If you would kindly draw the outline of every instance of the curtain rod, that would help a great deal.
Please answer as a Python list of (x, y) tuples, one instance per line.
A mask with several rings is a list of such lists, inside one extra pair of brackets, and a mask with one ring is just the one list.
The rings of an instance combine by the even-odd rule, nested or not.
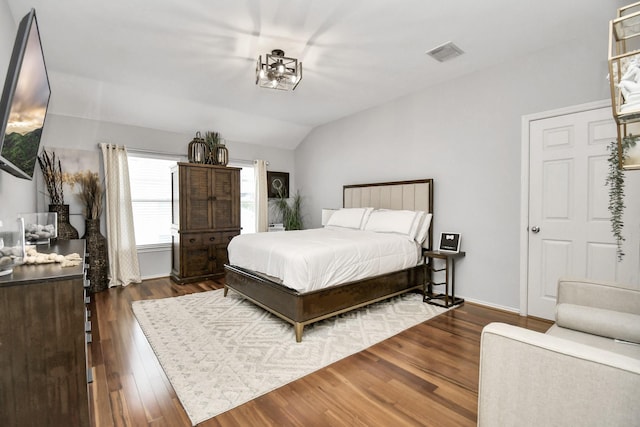
[[(153, 154), (166, 156), (187, 157), (187, 154), (181, 154), (177, 153), (154, 150), (132, 148), (126, 147), (127, 151), (132, 153), (145, 154)], [(253, 164), (254, 160), (241, 159), (235, 158), (230, 158), (229, 161), (233, 163), (234, 162), (238, 162), (242, 163)], [(101, 148), (101, 144), (116, 145), (118, 144), (104, 143), (98, 143), (98, 148), (102, 149)], [(271, 163), (267, 160), (266, 163), (268, 165)]]
[[(184, 157), (188, 156), (185, 154), (180, 154), (172, 152), (166, 152), (157, 150), (153, 150), (133, 148), (124, 146), (128, 152), (146, 154), (154, 154), (170, 156)], [(107, 143), (98, 143), (97, 145), (100, 149), (102, 144), (117, 146), (122, 146), (117, 144)]]

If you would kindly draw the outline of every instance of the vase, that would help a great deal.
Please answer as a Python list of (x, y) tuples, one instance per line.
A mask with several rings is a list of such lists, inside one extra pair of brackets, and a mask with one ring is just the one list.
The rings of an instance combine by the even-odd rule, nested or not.
[(49, 205), (49, 212), (53, 212), (57, 213), (57, 240), (65, 240), (78, 239), (79, 235), (78, 231), (70, 224), (69, 219), (69, 205), (63, 204), (56, 204), (52, 205)]
[(108, 288), (108, 263), (107, 240), (100, 232), (100, 219), (85, 219), (85, 233), (82, 237), (86, 242), (86, 249), (88, 256), (88, 262), (89, 268), (87, 272), (87, 277), (90, 281), (89, 288), (89, 293), (94, 293), (102, 291)]

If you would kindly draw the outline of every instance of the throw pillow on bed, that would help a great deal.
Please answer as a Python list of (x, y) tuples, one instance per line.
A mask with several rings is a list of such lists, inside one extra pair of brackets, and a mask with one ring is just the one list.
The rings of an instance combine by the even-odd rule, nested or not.
[(405, 236), (410, 240), (415, 240), (421, 225), (425, 212), (421, 211), (397, 210), (388, 210), (382, 209), (380, 210), (374, 210), (370, 215), (364, 228), (365, 230), (369, 231), (400, 234)]
[(336, 227), (356, 229), (362, 229), (368, 218), (373, 208), (342, 208), (333, 213), (326, 224), (327, 227)]

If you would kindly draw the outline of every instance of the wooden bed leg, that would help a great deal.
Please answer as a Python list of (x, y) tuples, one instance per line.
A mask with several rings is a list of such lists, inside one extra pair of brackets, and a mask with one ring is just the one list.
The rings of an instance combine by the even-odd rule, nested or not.
[(296, 342), (300, 343), (302, 339), (303, 327), (304, 329), (304, 324), (297, 322), (295, 323), (294, 324), (295, 334), (296, 338)]
[(228, 289), (227, 285), (224, 286), (224, 291), (223, 296), (226, 297), (228, 293), (229, 287)]

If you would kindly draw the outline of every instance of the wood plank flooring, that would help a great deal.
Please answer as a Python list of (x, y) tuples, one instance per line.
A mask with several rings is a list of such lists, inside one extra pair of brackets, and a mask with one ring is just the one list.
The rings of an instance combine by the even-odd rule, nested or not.
[[(229, 426), (476, 426), (480, 331), (486, 324), (496, 321), (512, 324), (539, 331), (548, 330), (549, 322), (466, 303), (459, 307), (265, 395), (198, 425), (202, 427)], [(170, 297), (222, 288), (223, 279), (184, 285), (173, 284), (168, 277), (146, 281), (123, 288), (114, 288), (94, 295), (91, 302), (93, 341), (89, 346), (90, 361), (93, 367), (94, 380), (90, 387), (92, 426), (100, 427), (121, 426), (191, 426), (190, 422), (132, 313), (131, 301)]]

